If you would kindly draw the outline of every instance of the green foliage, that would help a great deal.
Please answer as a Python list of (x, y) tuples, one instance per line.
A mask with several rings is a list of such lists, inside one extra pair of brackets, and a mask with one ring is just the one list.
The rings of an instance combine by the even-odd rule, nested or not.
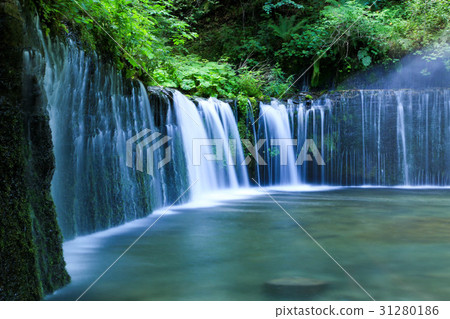
[(290, 0), (282, 0), (275, 2), (277, 3), (272, 3), (275, 1), (270, 0), (264, 4), (263, 9), (267, 14), (271, 13), (274, 9), (279, 8), (285, 6), (290, 6), (296, 9), (302, 9), (304, 8), (303, 5), (299, 4), (294, 1)]
[(292, 1), (254, 1), (239, 5), (226, 0), (215, 9), (212, 5), (205, 16), (200, 15), (195, 24), (200, 37), (187, 46), (212, 60), (225, 56), (229, 57), (232, 64), (244, 64), (250, 67), (266, 63), (279, 66), (286, 76), (301, 74), (320, 57), (320, 66), (317, 62), (311, 69), (312, 86), (325, 87), (331, 79), (342, 79), (354, 72), (367, 69), (379, 63), (388, 65), (397, 61), (403, 56), (425, 47), (431, 47), (424, 59), (445, 58), (448, 42), (442, 34), (448, 34), (449, 1), (445, 0), (380, 0), (376, 2), (360, 0), (313, 0), (309, 1), (294, 1), (299, 7), (292, 6)]
[(286, 17), (284, 17), (280, 15), (278, 15), (278, 24), (269, 23), (268, 25), (272, 30), (274, 34), (275, 35), (279, 37), (284, 41), (287, 41), (291, 39), (292, 35), (296, 33), (300, 30), (303, 25), (305, 21), (301, 21), (297, 23), (295, 23), (296, 16)]
[(273, 148), (268, 148), (267, 152), (270, 157), (275, 157), (279, 155), (280, 155), (280, 151), (279, 148), (275, 147)]
[(191, 95), (208, 96), (222, 96), (231, 97), (229, 93), (233, 90), (236, 84), (236, 79), (235, 72), (226, 61), (212, 62), (201, 59), (195, 55), (189, 55), (185, 56), (180, 56), (172, 57), (168, 63), (169, 67), (166, 70), (162, 69), (154, 71), (155, 78), (161, 85), (178, 88)]
[(162, 65), (164, 60), (180, 47), (184, 45), (186, 40), (193, 40), (197, 35), (190, 31), (188, 25), (171, 14), (172, 0), (151, 1), (147, 0), (80, 0), (76, 1), (66, 0), (51, 1), (41, 0), (39, 6), (43, 23), (50, 27), (75, 33), (85, 48), (95, 50), (112, 61), (120, 68), (127, 67), (127, 75), (131, 77), (138, 76), (151, 78), (151, 72)]
[[(173, 0), (150, 1), (146, 0), (107, 0), (101, 1), (95, 0), (61, 1), (39, 0), (38, 6), (42, 20), (48, 31), (52, 30), (61, 33), (75, 33), (84, 48), (94, 50), (111, 61), (130, 78), (138, 78), (149, 84), (177, 88), (191, 95), (233, 98), (240, 95), (261, 99), (266, 91), (264, 87), (270, 83), (268, 92), (281, 91), (286, 87), (286, 79), (282, 78), (282, 73), (275, 68), (273, 72), (268, 68), (251, 69), (243, 65), (239, 69), (228, 63), (226, 58), (220, 58), (216, 63), (189, 53), (186, 47), (186, 41), (191, 41), (197, 37), (186, 22), (172, 14), (176, 11)], [(210, 6), (218, 5), (218, 1), (208, 1), (196, 14), (205, 14)]]
[(266, 76), (266, 83), (264, 87), (264, 95), (271, 97), (288, 96), (294, 93), (294, 89), (292, 84), (294, 80), (294, 75), (287, 76), (281, 69), (278, 64), (275, 67), (271, 69)]
[(248, 69), (246, 66), (236, 70), (224, 59), (214, 62), (203, 59), (196, 55), (189, 55), (185, 56), (172, 56), (168, 62), (171, 68), (156, 70), (153, 74), (157, 82), (164, 86), (178, 88), (189, 95), (200, 96), (209, 96), (242, 99), (246, 101), (251, 97), (261, 100), (266, 96), (273, 96), (288, 89), (291, 83), (292, 77), (285, 80), (284, 75), (280, 69), (267, 67), (256, 69)]
[(367, 67), (372, 63), (372, 59), (369, 53), (367, 48), (359, 50), (357, 54), (358, 58), (365, 67)]
[(266, 96), (280, 96), (290, 88), (295, 75), (302, 74), (307, 68), (311, 68), (311, 83), (313, 87), (324, 87), (332, 79), (342, 79), (354, 72), (367, 69), (379, 63), (390, 64), (406, 54), (428, 47), (423, 53), (427, 61), (445, 58), (448, 54), (448, 18), (450, 11), (448, 0), (380, 0), (373, 6), (371, 1), (355, 0), (295, 0), (268, 1), (264, 0), (242, 2), (209, 0), (193, 3), (188, 0), (103, 0), (37, 0), (42, 21), (48, 28), (61, 34), (68, 32), (75, 35), (83, 47), (95, 50), (103, 57), (111, 61), (129, 77), (138, 78), (151, 85), (159, 85), (177, 88), (191, 95), (210, 96), (233, 98), (240, 95), (262, 99)]

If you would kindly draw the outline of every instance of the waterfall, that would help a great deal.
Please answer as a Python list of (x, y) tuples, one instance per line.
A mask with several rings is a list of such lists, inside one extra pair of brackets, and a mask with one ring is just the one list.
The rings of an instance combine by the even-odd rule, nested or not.
[[(170, 205), (179, 198), (178, 204), (200, 199), (208, 193), (224, 189), (249, 186), (247, 167), (243, 166), (244, 154), (237, 124), (238, 112), (227, 103), (213, 98), (191, 100), (178, 91), (145, 87), (141, 82), (124, 79), (122, 74), (93, 54), (88, 55), (69, 39), (66, 43), (51, 40), (38, 31), (40, 48), (24, 52), (24, 72), (35, 77), (45, 96), (50, 117), (56, 166), (52, 184), (52, 193), (63, 234), (67, 238), (108, 228), (145, 216), (157, 209)], [(257, 162), (255, 175), (260, 183), (267, 185), (310, 183), (347, 186), (364, 185), (394, 186), (450, 185), (450, 88), (436, 89), (428, 88), (420, 90), (365, 90), (330, 93), (308, 104), (295, 100), (261, 103), (257, 121), (249, 111), (241, 125), (245, 122), (255, 145), (258, 139), (266, 140), (259, 151), (267, 164)], [(297, 165), (306, 140), (313, 140), (324, 160), (325, 166), (309, 160)], [(127, 143), (134, 136), (136, 144), (132, 154), (128, 152)], [(144, 147), (153, 143), (152, 153), (144, 151)], [(160, 164), (170, 154), (170, 161)]]
[[(246, 168), (240, 165), (244, 159), (241, 143), (231, 107), (226, 103), (213, 99), (198, 101), (198, 107), (180, 92), (157, 89), (147, 90), (141, 82), (126, 80), (120, 73), (93, 54), (88, 56), (69, 39), (65, 44), (51, 40), (38, 31), (41, 48), (36, 50), (27, 50), (24, 54), (25, 71), (36, 76), (47, 101), (53, 140), (56, 168), (52, 182), (52, 193), (57, 211), (59, 223), (66, 239), (108, 228), (145, 216), (159, 208), (170, 205), (183, 193), (177, 204), (195, 200), (214, 190), (247, 186), (249, 182)], [(193, 143), (194, 139), (223, 139), (223, 152), (229, 155), (222, 161), (203, 161), (201, 165), (193, 165)], [(127, 141), (136, 135), (132, 157), (128, 164)], [(162, 146), (149, 155), (144, 150), (145, 145), (154, 142)], [(158, 163), (167, 155), (166, 148), (171, 150), (171, 160), (160, 168)], [(202, 153), (211, 154), (217, 151), (213, 146), (202, 147)], [(185, 195), (184, 192), (196, 181), (195, 185)], [(152, 168), (152, 174), (147, 173)]]
[[(366, 90), (337, 92), (333, 94), (324, 95), (307, 106), (304, 102), (282, 101), (273, 100), (270, 104), (261, 104), (258, 125), (258, 138), (267, 140), (261, 153), (268, 165), (259, 167), (262, 182), (266, 185), (307, 183), (350, 186), (365, 185), (388, 186), (450, 186), (450, 89), (440, 88), (420, 90)], [(314, 161), (306, 161), (301, 166), (294, 165), (307, 138), (312, 139), (317, 146), (327, 165), (319, 165)], [(296, 145), (273, 146), (270, 141), (287, 139), (297, 139)], [(284, 156), (285, 165), (281, 165), (283, 160), (282, 146), (286, 148)]]
[(277, 184), (295, 184), (299, 183), (298, 168), (295, 163), (296, 159), (294, 146), (291, 142), (294, 137), (293, 130), (293, 118), (292, 107), (287, 108), (284, 104), (274, 101), (270, 104), (261, 103), (260, 108), (261, 115), (259, 121), (259, 137), (265, 139), (264, 149), (264, 153), (268, 166), (262, 167), (265, 183), (270, 185)]
[[(326, 116), (330, 116), (332, 111), (330, 105), (330, 100), (325, 100), (325, 103), (316, 103), (310, 106), (306, 106), (304, 103), (300, 103), (298, 107), (296, 107), (297, 119), (297, 140), (297, 155), (300, 152), (306, 139), (312, 139), (321, 151), (324, 158), (330, 158), (333, 147), (325, 148), (327, 140), (325, 137), (331, 134), (327, 131), (330, 127), (325, 127)], [(302, 183), (309, 183), (313, 180), (318, 183), (325, 184), (326, 180), (326, 165), (321, 166), (319, 167), (316, 162), (304, 162), (300, 169), (302, 173)], [(322, 152), (327, 150), (331, 153), (324, 153)]]
[(363, 184), (365, 184), (366, 180), (365, 176), (366, 174), (366, 169), (365, 150), (365, 125), (366, 121), (365, 110), (365, 105), (364, 103), (365, 101), (363, 92), (361, 92), (361, 111), (362, 115), (361, 117), (362, 123), (361, 121), (362, 137), (362, 153), (363, 173)]
[[(198, 100), (199, 107), (178, 91), (175, 91), (173, 97), (176, 115), (183, 142), (183, 147), (186, 157), (190, 184), (195, 183), (192, 189), (192, 199), (203, 197), (206, 192), (213, 191), (222, 188), (235, 188), (248, 185), (248, 176), (245, 166), (240, 165), (244, 160), (243, 152), (235, 119), (229, 104), (214, 99), (204, 100)], [(224, 155), (218, 160), (208, 160), (207, 155)], [(217, 144), (207, 144), (215, 141)]]
[(398, 92), (395, 92), (396, 97), (397, 101), (397, 131), (398, 147), (399, 169), (402, 173), (404, 177), (404, 185), (410, 185), (409, 179), (409, 175), (408, 162), (407, 156), (408, 154), (406, 150), (407, 149), (405, 133), (406, 130), (405, 125), (405, 115), (402, 96), (402, 91)]
[(205, 121), (205, 125), (209, 138), (217, 139), (222, 144), (218, 146), (223, 147), (224, 158), (224, 162), (216, 162), (216, 171), (220, 173), (218, 182), (223, 187), (236, 188), (240, 186), (249, 186), (247, 168), (242, 164), (244, 160), (244, 155), (237, 126), (235, 117), (229, 104), (213, 98), (206, 100), (200, 99), (198, 100), (200, 112), (201, 112)]
[[(162, 175), (159, 171), (150, 178), (126, 167), (125, 159), (126, 151), (126, 140), (144, 128), (157, 131), (147, 93), (143, 85), (139, 83), (127, 83), (120, 74), (104, 64), (95, 56), (87, 56), (71, 42), (66, 45), (56, 42), (52, 42), (41, 37), (45, 55), (45, 72), (42, 85), (47, 96), (54, 149), (56, 168), (52, 183), (52, 193), (58, 214), (59, 222), (65, 237), (69, 238), (79, 234), (88, 233), (107, 228), (147, 215), (151, 210), (165, 205), (168, 195), (162, 185)], [(38, 68), (42, 59), (37, 52), (26, 52), (28, 62)]]
[[(252, 141), (253, 145), (257, 145), (258, 141), (258, 137), (256, 127), (257, 126), (253, 112), (253, 108), (252, 104), (250, 100), (248, 100), (248, 102), (247, 109), (252, 111), (247, 112), (247, 115), (245, 121), (247, 128), (250, 127), (250, 131), (253, 136), (253, 137)], [(261, 185), (262, 181), (261, 180), (261, 176), (259, 166), (260, 164), (258, 156), (255, 160), (256, 164), (255, 173), (256, 180), (259, 185)]]
[(309, 109), (302, 104), (290, 106), (297, 110), (297, 128), (298, 148), (306, 138), (312, 138), (318, 146), (327, 165), (320, 167), (308, 161), (300, 168), (303, 182), (320, 184), (341, 185), (415, 186), (450, 185), (450, 89), (437, 88), (418, 90), (373, 90), (347, 91), (326, 95), (315, 101)]

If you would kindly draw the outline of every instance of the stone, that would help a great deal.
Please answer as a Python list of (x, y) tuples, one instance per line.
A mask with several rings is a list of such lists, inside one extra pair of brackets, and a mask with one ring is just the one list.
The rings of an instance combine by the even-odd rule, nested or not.
[(322, 291), (328, 286), (327, 282), (315, 279), (310, 278), (298, 277), (285, 277), (271, 280), (265, 283), (264, 286), (265, 290), (269, 293), (278, 295), (301, 296), (306, 296), (318, 293)]

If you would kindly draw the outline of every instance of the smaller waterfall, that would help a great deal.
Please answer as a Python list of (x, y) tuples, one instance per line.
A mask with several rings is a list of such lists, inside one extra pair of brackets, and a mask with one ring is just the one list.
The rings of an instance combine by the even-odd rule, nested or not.
[(264, 156), (268, 165), (265, 167), (260, 167), (263, 171), (261, 175), (266, 184), (272, 185), (277, 184), (296, 184), (300, 182), (298, 166), (296, 164), (295, 147), (298, 145), (291, 143), (294, 137), (293, 130), (293, 117), (292, 108), (287, 109), (285, 105), (273, 100), (271, 104), (265, 104), (261, 103), (260, 110), (259, 137), (265, 139), (264, 150)]
[(366, 118), (365, 113), (365, 101), (363, 92), (361, 92), (361, 116), (362, 124), (361, 122), (362, 136), (362, 155), (363, 171), (363, 175), (362, 179), (364, 185), (366, 182), (366, 166), (365, 151), (366, 153), (365, 144), (365, 122)]
[(405, 121), (405, 115), (402, 96), (402, 92), (400, 90), (399, 92), (395, 92), (397, 100), (397, 130), (399, 161), (400, 171), (404, 172), (403, 173), (404, 179), (404, 185), (410, 185), (409, 178), (409, 172), (407, 154), (407, 149)]
[[(190, 185), (194, 184), (191, 190), (191, 198), (198, 198), (205, 192), (219, 188), (219, 182), (215, 177), (215, 167), (213, 161), (202, 161), (200, 165), (194, 165), (194, 149), (193, 145), (194, 141), (203, 141), (208, 139), (208, 136), (199, 113), (194, 103), (179, 92), (174, 92), (173, 98), (175, 111), (177, 120), (177, 125), (179, 128), (182, 140), (183, 150), (185, 155), (188, 174)], [(205, 145), (201, 150), (208, 154), (212, 154), (212, 147)]]
[(178, 126), (181, 134), (190, 183), (195, 183), (191, 193), (193, 199), (200, 198), (206, 193), (222, 188), (235, 188), (248, 185), (248, 176), (245, 166), (241, 165), (244, 160), (243, 152), (235, 119), (231, 108), (228, 104), (215, 99), (203, 100), (198, 100), (199, 108), (193, 102), (176, 90), (173, 97)]
[[(315, 103), (308, 107), (303, 102), (296, 108), (297, 118), (297, 123), (298, 153), (303, 146), (306, 139), (312, 139), (319, 149), (323, 157), (328, 158), (331, 156), (334, 149), (333, 147), (325, 147), (327, 142), (326, 136), (330, 135), (329, 128), (325, 126), (326, 121), (326, 117), (331, 115), (332, 109), (329, 100), (325, 100), (325, 103)], [(322, 184), (326, 184), (326, 165), (318, 166), (317, 162), (305, 161), (301, 167), (302, 183), (308, 183), (314, 180), (318, 183)], [(328, 151), (328, 153), (323, 153), (324, 151)]]
[(229, 104), (213, 98), (207, 100), (199, 99), (199, 110), (202, 115), (209, 138), (220, 140), (220, 146), (224, 155), (224, 161), (216, 164), (216, 169), (220, 176), (218, 176), (220, 185), (224, 187), (236, 188), (240, 186), (249, 186), (247, 168), (242, 164), (244, 160), (244, 155), (237, 126), (235, 117)]
[[(252, 134), (253, 139), (251, 139), (254, 145), (256, 146), (258, 142), (258, 136), (257, 134), (255, 118), (253, 112), (253, 106), (250, 100), (248, 100), (247, 109), (251, 111), (247, 112), (245, 120), (245, 124), (247, 128), (251, 127), (251, 132), (249, 135)], [(259, 159), (260, 158), (256, 157), (255, 162), (256, 166), (254, 170), (255, 175), (254, 177), (259, 185), (262, 183), (261, 178), (259, 166), (260, 164)]]

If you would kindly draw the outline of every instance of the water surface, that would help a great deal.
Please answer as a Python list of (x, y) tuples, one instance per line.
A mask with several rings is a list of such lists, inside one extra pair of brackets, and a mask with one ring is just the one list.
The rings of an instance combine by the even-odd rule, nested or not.
[[(224, 201), (213, 207), (190, 207), (174, 208), (160, 219), (84, 296), (81, 300), (266, 300), (289, 299), (324, 300), (369, 300), (369, 297), (262, 191), (258, 196)], [(413, 189), (348, 188), (313, 191), (270, 190), (272, 195), (376, 300), (448, 300), (450, 293), (450, 189)], [(120, 227), (66, 242), (64, 248), (72, 283), (46, 299), (52, 300), (74, 300), (150, 225), (161, 215), (156, 214)], [(263, 283), (272, 279), (287, 276), (298, 276), (322, 280), (329, 283), (329, 288), (315, 295), (278, 297), (264, 292)]]

